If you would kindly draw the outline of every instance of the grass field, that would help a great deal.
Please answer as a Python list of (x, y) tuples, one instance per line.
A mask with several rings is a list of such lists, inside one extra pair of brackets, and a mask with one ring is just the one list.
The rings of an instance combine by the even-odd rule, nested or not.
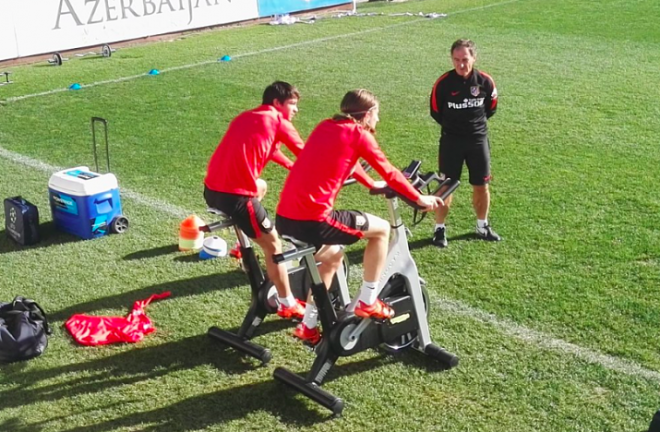
[[(383, 12), (383, 16), (324, 19), (313, 25), (239, 27), (206, 32), (117, 51), (111, 59), (75, 58), (58, 68), (38, 64), (13, 68), (14, 85), (0, 87), (0, 198), (20, 195), (40, 206), (43, 242), (21, 249), (0, 232), (0, 301), (23, 295), (35, 299), (49, 312), (54, 329), (47, 352), (37, 360), (0, 367), (0, 431), (79, 432), (132, 431), (351, 431), (398, 430), (506, 432), (538, 431), (643, 432), (660, 404), (660, 229), (659, 165), (660, 95), (656, 74), (660, 67), (660, 3), (652, 0), (518, 0), (428, 0), (360, 5), (359, 12)], [(411, 250), (431, 294), (430, 327), (435, 341), (461, 357), (460, 367), (445, 372), (414, 351), (393, 358), (375, 350), (340, 360), (323, 387), (347, 401), (340, 419), (272, 380), (273, 369), (280, 365), (302, 373), (310, 367), (314, 356), (292, 339), (289, 326), (270, 317), (257, 340), (273, 350), (273, 361), (265, 367), (207, 339), (207, 327), (237, 328), (250, 300), (247, 280), (232, 260), (201, 261), (176, 249), (178, 224), (190, 212), (205, 216), (201, 185), (207, 160), (234, 115), (259, 103), (264, 86), (279, 78), (296, 84), (303, 94), (295, 124), (305, 138), (320, 120), (334, 114), (345, 91), (366, 86), (381, 98), (378, 139), (391, 160), (401, 167), (417, 157), (428, 171), (436, 165), (438, 128), (428, 114), (428, 96), (436, 77), (451, 67), (448, 48), (459, 36), (472, 38), (479, 48), (478, 66), (493, 76), (500, 92), (499, 112), (490, 122), (493, 162), (491, 222), (505, 240), (495, 245), (469, 239), (475, 222), (467, 182), (457, 193), (448, 223), (449, 249), (439, 251), (428, 242), (433, 226), (429, 220), (412, 229)], [(54, 169), (93, 164), (89, 120), (93, 115), (109, 119), (112, 169), (120, 181), (124, 210), (132, 225), (127, 233), (84, 242), (52, 229), (46, 184)], [(92, 348), (76, 346), (61, 325), (74, 313), (124, 316), (136, 300), (171, 289), (172, 298), (151, 304), (147, 311), (159, 330), (138, 344)], [(355, 207), (385, 216), (384, 202), (355, 185), (341, 193), (339, 208)], [(263, 173), (271, 188), (265, 206), (273, 210), (286, 172), (273, 164)], [(387, 15), (404, 12), (448, 13), (445, 19)], [(359, 263), (363, 245), (348, 250), (353, 263)], [(76, 81), (84, 85), (81, 91), (60, 91)], [(359, 267), (353, 267), (352, 290), (359, 284)], [(162, 70), (159, 76), (145, 75), (152, 67)], [(232, 62), (214, 61), (227, 53)]]

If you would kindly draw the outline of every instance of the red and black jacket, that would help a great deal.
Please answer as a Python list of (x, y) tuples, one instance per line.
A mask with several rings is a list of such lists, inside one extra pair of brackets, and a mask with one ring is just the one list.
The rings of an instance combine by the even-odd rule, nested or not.
[(497, 105), (497, 90), (493, 79), (486, 73), (473, 69), (471, 75), (466, 79), (458, 75), (454, 69), (442, 75), (436, 82), (433, 88), (430, 99), (430, 112), (435, 121), (442, 126), (443, 134), (466, 136), (482, 136), (488, 134), (487, 119), (496, 113)]

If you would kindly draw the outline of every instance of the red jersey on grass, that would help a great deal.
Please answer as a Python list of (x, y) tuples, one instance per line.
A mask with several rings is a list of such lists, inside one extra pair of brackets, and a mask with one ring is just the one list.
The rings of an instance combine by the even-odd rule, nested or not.
[(358, 159), (362, 158), (395, 190), (413, 201), (418, 201), (420, 194), (410, 184), (400, 171), (389, 163), (372, 134), (351, 120), (337, 120), (327, 119), (320, 123), (311, 134), (303, 150), (298, 157), (285, 183), (277, 209), (277, 214), (290, 219), (322, 221), (326, 219), (332, 210), (336, 198), (345, 180), (353, 173), (356, 179), (370, 188), (374, 182), (359, 168)]
[(256, 181), (269, 161), (272, 160), (288, 169), (294, 164), (281, 152), (280, 147), (282, 143), (297, 156), (302, 149), (304, 144), (294, 126), (272, 105), (262, 105), (254, 109), (241, 113), (231, 122), (227, 131), (210, 159), (204, 183), (210, 189), (214, 191), (254, 197), (257, 193)]

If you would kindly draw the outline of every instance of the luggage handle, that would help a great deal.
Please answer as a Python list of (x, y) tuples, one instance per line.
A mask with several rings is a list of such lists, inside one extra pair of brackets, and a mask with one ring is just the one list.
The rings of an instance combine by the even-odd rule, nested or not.
[(99, 172), (99, 166), (97, 152), (96, 127), (96, 123), (102, 123), (104, 130), (105, 143), (106, 157), (106, 163), (107, 171), (105, 172), (110, 172), (109, 152), (108, 131), (108, 122), (106, 119), (99, 117), (91, 117), (91, 123), (93, 138), (93, 152), (96, 169), (96, 172)]

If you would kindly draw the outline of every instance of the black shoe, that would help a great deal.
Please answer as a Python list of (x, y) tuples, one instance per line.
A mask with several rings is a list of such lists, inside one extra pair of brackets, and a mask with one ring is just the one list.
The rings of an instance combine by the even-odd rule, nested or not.
[(492, 227), (489, 225), (484, 226), (486, 227), (481, 228), (477, 226), (476, 231), (477, 236), (481, 239), (487, 241), (499, 241), (502, 239), (501, 238), (497, 233), (493, 231)]
[(432, 243), (436, 246), (440, 248), (445, 248), (448, 244), (446, 236), (446, 228), (442, 227), (436, 229), (432, 240)]

